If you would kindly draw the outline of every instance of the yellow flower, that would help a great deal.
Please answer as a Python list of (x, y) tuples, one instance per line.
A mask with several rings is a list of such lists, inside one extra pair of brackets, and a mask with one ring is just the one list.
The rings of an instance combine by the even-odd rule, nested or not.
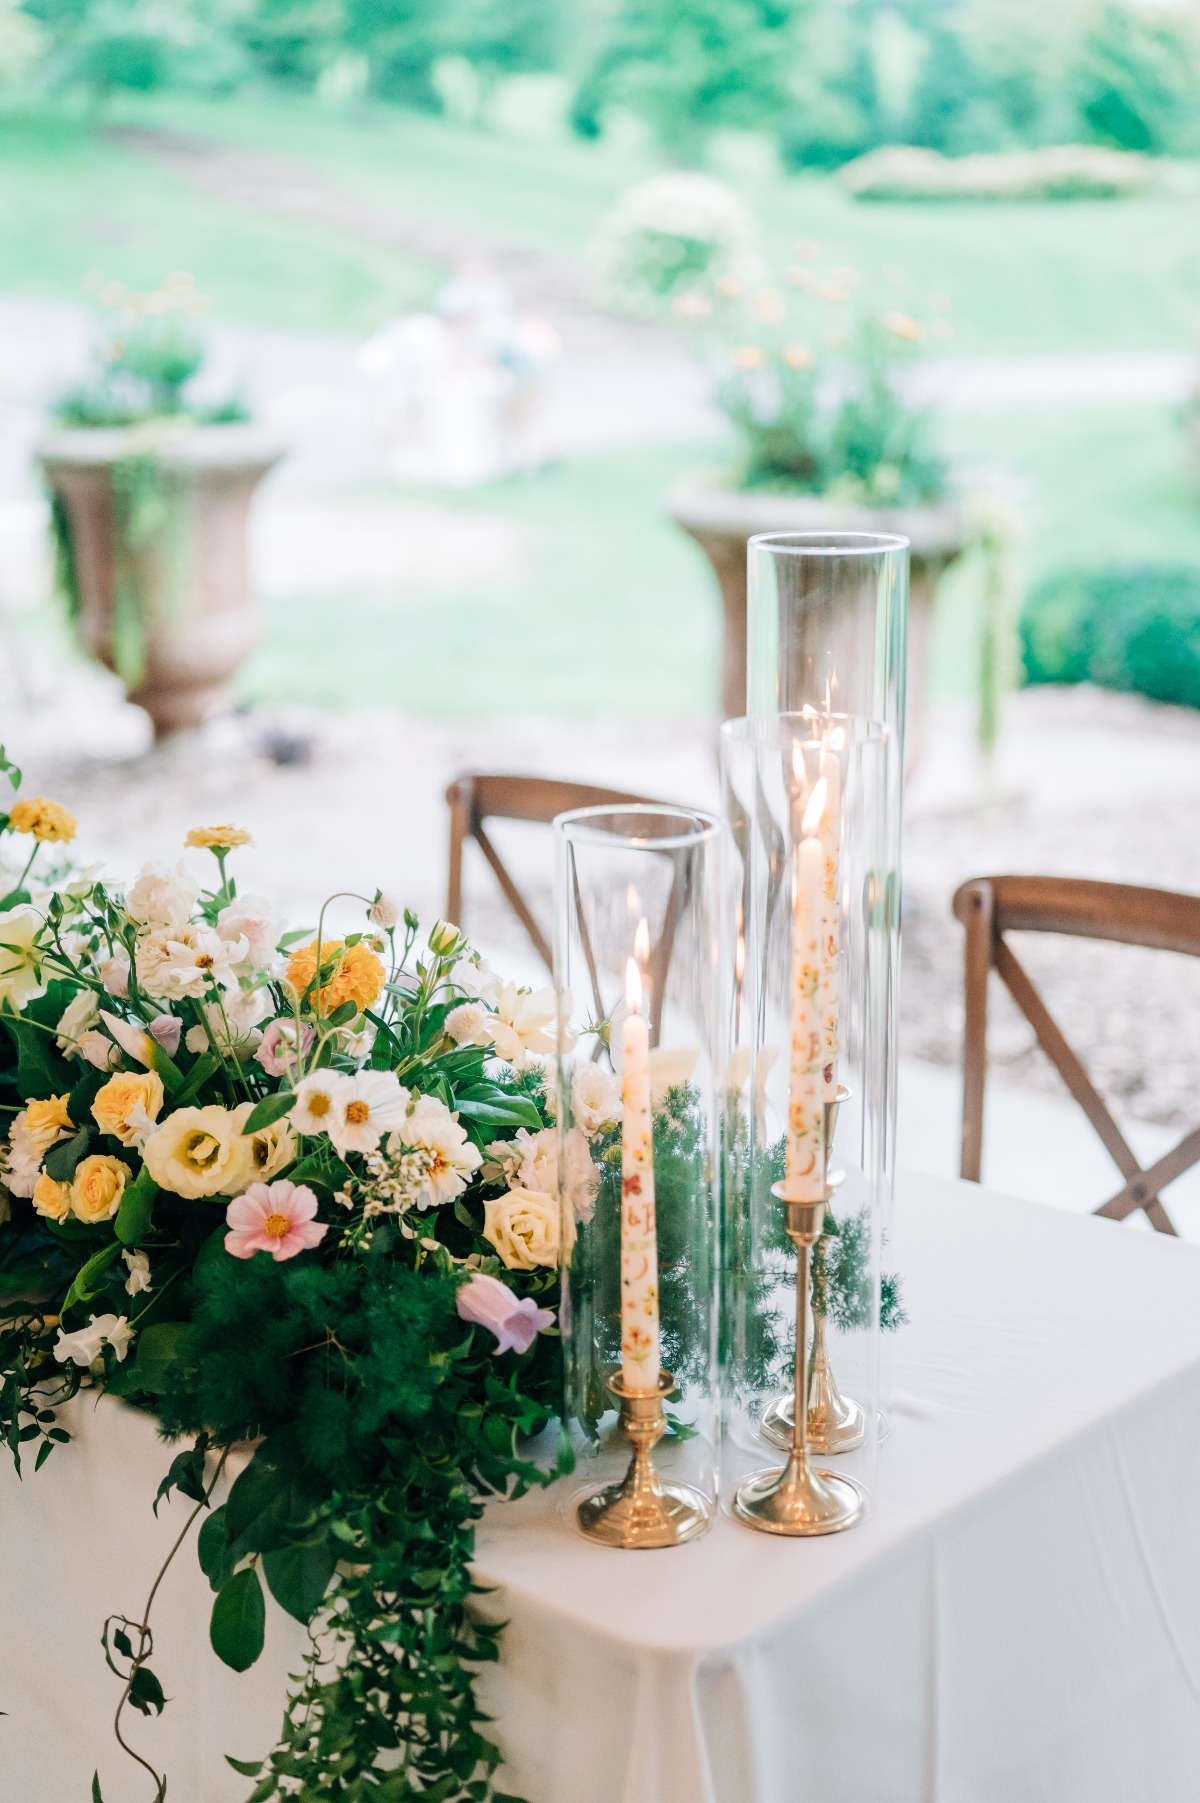
[(921, 329), (916, 320), (901, 312), (888, 312), (882, 316), (881, 324), (894, 335), (908, 341), (917, 341), (921, 335)]
[(267, 1182), (295, 1160), (298, 1154), (298, 1142), (287, 1120), (281, 1119), (246, 1137), (249, 1150), (249, 1160), (251, 1167), (250, 1181)]
[[(336, 969), (319, 994), (320, 1013), (330, 1013), (348, 1001), (353, 1002), (360, 1013), (375, 1002), (382, 990), (385, 979), (385, 969), (379, 958), (362, 941), (348, 947), (341, 941), (322, 941), (321, 946), (321, 964), (325, 968), (333, 957), (337, 959)], [(297, 949), (289, 959), (286, 980), (301, 998), (317, 972), (317, 940)]]
[(783, 348), (782, 359), (785, 364), (794, 369), (801, 370), (811, 368), (814, 360), (812, 350), (808, 345), (801, 343), (789, 343)]
[(85, 1222), (94, 1223), (110, 1219), (117, 1214), (126, 1184), (132, 1177), (132, 1170), (122, 1161), (109, 1155), (95, 1154), (83, 1159), (76, 1170), (71, 1188), (71, 1205), (76, 1216)]
[(153, 1070), (142, 1073), (121, 1073), (109, 1079), (98, 1091), (92, 1103), (92, 1114), (102, 1133), (114, 1136), (125, 1146), (136, 1145), (147, 1130), (148, 1123), (155, 1121), (163, 1105), (164, 1091), (160, 1077)]
[(43, 1173), (38, 1176), (34, 1188), (32, 1198), (34, 1209), (45, 1217), (58, 1221), (65, 1219), (72, 1210), (72, 1184), (65, 1182), (58, 1182)]
[(768, 361), (767, 353), (761, 346), (754, 344), (744, 344), (736, 347), (733, 352), (733, 363), (741, 369), (752, 370), (763, 367)]
[(238, 1195), (252, 1177), (250, 1143), (241, 1133), (251, 1106), (248, 1102), (231, 1111), (218, 1104), (178, 1109), (159, 1124), (143, 1146), (144, 1164), (159, 1187), (190, 1199), (213, 1195)]
[(13, 804), (9, 817), (9, 824), (15, 832), (30, 834), (40, 842), (53, 841), (68, 842), (75, 837), (77, 825), (75, 817), (60, 803), (38, 796), (18, 800)]
[(209, 827), (192, 829), (188, 832), (185, 843), (188, 847), (226, 850), (252, 844), (251, 834), (230, 824)]
[(505, 1266), (510, 1269), (531, 1270), (543, 1266), (554, 1268), (558, 1265), (561, 1228), (561, 1212), (558, 1197), (515, 1186), (499, 1197), (485, 1199), (483, 1234), (495, 1248)]
[(73, 1125), (68, 1112), (69, 1093), (43, 1100), (35, 1100), (28, 1103), (25, 1110), (25, 1124), (30, 1133), (50, 1139), (61, 1129), (70, 1130)]

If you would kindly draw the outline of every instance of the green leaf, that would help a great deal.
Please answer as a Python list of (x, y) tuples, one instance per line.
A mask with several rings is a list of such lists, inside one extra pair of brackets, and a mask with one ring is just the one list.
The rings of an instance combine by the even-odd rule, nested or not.
[(5, 1016), (5, 1024), (17, 1048), (16, 1085), (22, 1100), (43, 1099), (70, 1091), (71, 1073), (68, 1064), (54, 1051), (54, 1038), (30, 1022)]
[[(347, 1001), (336, 1008), (326, 1017), (328, 1026), (340, 1027), (355, 1019), (358, 1013), (357, 1005), (351, 1001)], [(349, 938), (346, 943), (350, 943)]]
[(252, 1778), (257, 1777), (262, 1769), (262, 1761), (242, 1761), (225, 1754), (226, 1762), (241, 1775)]
[(172, 1098), (173, 1107), (177, 1108), (188, 1104), (207, 1080), (219, 1071), (223, 1062), (220, 1056), (210, 1049), (199, 1056), (188, 1072), (183, 1087)]
[(178, 1354), (190, 1327), (184, 1322), (163, 1322), (146, 1327), (139, 1335), (136, 1364), (138, 1387), (152, 1394), (162, 1394), (172, 1391), (184, 1375)]
[(265, 1625), (265, 1602), (257, 1571), (251, 1566), (237, 1572), (223, 1585), (214, 1602), (210, 1627), (210, 1640), (214, 1650), (222, 1661), (236, 1671), (245, 1671), (256, 1661), (263, 1649)]
[(134, 1245), (144, 1238), (150, 1229), (154, 1202), (159, 1192), (147, 1169), (143, 1167), (132, 1185), (124, 1191), (115, 1221), (115, 1233), (122, 1245)]
[(44, 1158), (43, 1164), (46, 1175), (59, 1182), (71, 1182), (78, 1164), (86, 1154), (92, 1137), (90, 1129), (85, 1126), (69, 1138), (53, 1146)]
[(134, 1670), (127, 1697), (130, 1705), (145, 1715), (161, 1714), (166, 1701), (160, 1682), (147, 1666), (141, 1665)]
[(239, 1559), (229, 1544), (224, 1504), (206, 1517), (200, 1528), (197, 1540), (197, 1554), (200, 1567), (214, 1591), (219, 1591), (233, 1574)]
[(264, 1459), (261, 1450), (232, 1485), (226, 1508), (227, 1535), (240, 1556), (252, 1552), (264, 1552), (285, 1546), (303, 1536), (312, 1519), (313, 1510), (299, 1489), (291, 1472)]
[(85, 1302), (95, 1295), (99, 1286), (96, 1281), (121, 1250), (119, 1243), (111, 1242), (92, 1255), (77, 1273), (68, 1291), (62, 1307), (62, 1313), (78, 1302)]
[(323, 1599), (336, 1567), (337, 1559), (326, 1541), (313, 1539), (294, 1543), (265, 1553), (262, 1563), (268, 1586), (276, 1601), (298, 1621), (307, 1624)]
[(92, 1803), (104, 1803), (102, 1796), (98, 1775), (98, 1770), (93, 1775), (91, 1790)]
[(156, 1516), (159, 1503), (175, 1489), (192, 1501), (201, 1502), (205, 1497), (204, 1464), (208, 1436), (201, 1434), (193, 1446), (185, 1449), (174, 1458), (168, 1472), (159, 1485), (153, 1505), (153, 1512)]
[(254, 1133), (270, 1125), (291, 1111), (295, 1101), (294, 1092), (281, 1092), (273, 1095), (269, 1095), (258, 1102), (249, 1115), (242, 1129), (243, 1135)]
[(160, 1076), (167, 1094), (173, 1098), (185, 1087), (185, 1079), (183, 1073), (166, 1052), (149, 1034), (150, 1043), (148, 1054), (150, 1067)]
[(353, 1173), (346, 1164), (331, 1153), (323, 1152), (308, 1155), (291, 1169), (288, 1180), (296, 1184), (316, 1182), (331, 1190), (341, 1189), (352, 1180)]
[(90, 1111), (91, 1105), (97, 1093), (110, 1076), (109, 1072), (95, 1069), (89, 1066), (78, 1079), (70, 1092), (68, 1103), (68, 1114), (73, 1123), (83, 1123)]

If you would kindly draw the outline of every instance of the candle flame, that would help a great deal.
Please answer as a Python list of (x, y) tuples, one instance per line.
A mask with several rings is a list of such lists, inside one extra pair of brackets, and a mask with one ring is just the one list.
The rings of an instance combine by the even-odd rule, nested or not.
[(824, 810), (827, 791), (827, 780), (822, 777), (815, 784), (804, 811), (801, 824), (802, 835), (808, 836), (817, 832)]
[(650, 948), (650, 938), (647, 918), (643, 917), (639, 922), (635, 932), (634, 945), (634, 955), (640, 967), (644, 968), (649, 964)]
[(640, 1009), (643, 997), (643, 991), (641, 978), (637, 964), (634, 959), (630, 957), (627, 961), (626, 978), (626, 1000), (630, 1012), (635, 1013)]
[(736, 943), (735, 956), (735, 973), (736, 979), (739, 984), (743, 981), (745, 969), (746, 944), (744, 935), (739, 933)]

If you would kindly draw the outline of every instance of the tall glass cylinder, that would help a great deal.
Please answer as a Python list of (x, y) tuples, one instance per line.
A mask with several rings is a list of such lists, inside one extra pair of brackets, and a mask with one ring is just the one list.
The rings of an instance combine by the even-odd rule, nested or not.
[[(852, 716), (792, 714), (725, 723), (721, 752), (727, 840), (723, 889), (725, 1072), (722, 1147), (722, 1384), (734, 1476), (773, 1451), (781, 1463), (794, 1435), (797, 1357), (803, 1361), (809, 1439), (815, 1463), (849, 1473), (870, 1492), (879, 1433), (881, 1312), (895, 1319), (897, 1303), (883, 1260), (891, 1189), (887, 1166), (892, 903), (888, 880), (890, 738), (886, 726)], [(824, 1209), (810, 1253), (799, 1254), (786, 1199), (798, 1193)], [(804, 1346), (796, 1347), (797, 1270), (810, 1269)]]
[[(667, 1546), (703, 1530), (715, 1509), (717, 1478), (715, 1105), (719, 1031), (718, 949), (720, 823), (694, 810), (644, 806), (589, 808), (556, 819), (555, 981), (560, 997), (558, 1111), (564, 1254), (561, 1319), (564, 1356), (564, 1418), (598, 1460), (571, 1508), (584, 1531), (613, 1545)], [(640, 1475), (633, 1469), (657, 1423)]]

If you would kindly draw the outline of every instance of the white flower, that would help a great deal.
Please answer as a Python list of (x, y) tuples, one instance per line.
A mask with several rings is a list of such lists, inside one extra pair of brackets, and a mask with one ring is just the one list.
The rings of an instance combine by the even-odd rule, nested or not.
[(423, 1096), (417, 1100), (399, 1136), (409, 1148), (425, 1150), (431, 1155), (431, 1163), (427, 1174), (428, 1200), (425, 1206), (436, 1206), (452, 1200), (463, 1191), (482, 1162), (481, 1155), (449, 1109), (438, 1098)]
[(64, 1096), (46, 1100), (34, 1100), (14, 1117), (4, 1155), (4, 1182), (13, 1195), (32, 1197), (45, 1155), (53, 1145), (70, 1136), (72, 1128)]
[(88, 1063), (101, 1070), (110, 1069), (119, 1063), (121, 1055), (120, 1050), (105, 1034), (95, 1030), (88, 1030), (81, 1035), (78, 1048), (81, 1055)]
[(114, 997), (123, 998), (127, 996), (130, 976), (130, 965), (126, 959), (114, 956), (99, 965), (99, 976), (105, 990)]
[(147, 863), (126, 896), (125, 910), (130, 919), (142, 926), (179, 932), (189, 923), (200, 889), (181, 861), (172, 872), (162, 863)]
[(445, 1018), (444, 1029), (448, 1036), (458, 1044), (489, 1045), (493, 1043), (492, 1024), (496, 1017), (478, 1002), (467, 1001), (452, 1009)]
[(208, 927), (188, 927), (178, 929), (155, 929), (141, 939), (136, 956), (138, 981), (146, 994), (161, 1000), (203, 997), (214, 983), (225, 989), (237, 987), (235, 966), (245, 962), (249, 946), (243, 936), (230, 943)]
[[(619, 1087), (614, 1077), (591, 1061), (580, 1059), (571, 1064), (569, 1075), (571, 1113), (575, 1124), (587, 1135), (594, 1135), (605, 1126), (620, 1121), (622, 1114), (622, 1102)], [(557, 1089), (550, 1085), (547, 1090), (547, 1104), (552, 1115), (557, 1118)]]
[[(488, 1147), (489, 1154), (508, 1154), (499, 1160), (505, 1169), (505, 1180), (511, 1188), (557, 1197), (559, 1189), (559, 1152), (557, 1131), (552, 1127), (533, 1134), (522, 1128), (510, 1143), (499, 1142)], [(599, 1190), (600, 1174), (592, 1158), (586, 1137), (579, 1128), (574, 1127), (566, 1134), (563, 1148), (565, 1186), (577, 1219), (590, 1220)]]
[(344, 1079), (336, 1099), (336, 1107), (327, 1129), (330, 1138), (339, 1154), (375, 1151), (383, 1135), (404, 1128), (411, 1093), (400, 1085), (394, 1072), (362, 1070)]
[(386, 892), (380, 891), (368, 908), (367, 916), (370, 923), (384, 931), (390, 931), (395, 928), (401, 918), (401, 911), (398, 905)]
[(152, 1289), (152, 1279), (149, 1258), (145, 1252), (125, 1249), (121, 1255), (127, 1266), (129, 1274), (125, 1283), (126, 1290), (131, 1296)]
[(652, 1105), (656, 1108), (660, 1107), (669, 1089), (687, 1084), (700, 1057), (700, 1048), (684, 1047), (656, 1047), (649, 1052), (649, 1069)]
[(501, 986), (500, 979), (484, 959), (477, 956), (473, 958), (460, 958), (449, 972), (446, 980), (449, 987), (470, 998), (494, 1005), (499, 997)]
[(99, 1003), (95, 992), (90, 989), (81, 989), (71, 998), (56, 1027), (56, 1042), (59, 1050), (68, 1058), (80, 1057), (80, 1041), (84, 1033), (95, 1027), (99, 1019)]
[(248, 1058), (261, 1042), (262, 1035), (256, 1028), (269, 1010), (270, 1000), (261, 991), (236, 988), (227, 993), (221, 1000), (201, 1003), (200, 1008), (208, 1027), (201, 1023), (189, 1028), (184, 1041), (187, 1050), (200, 1054), (210, 1049), (209, 1030), (218, 1051), (237, 1057)]
[(371, 1052), (376, 1036), (376, 1027), (367, 1017), (359, 1015), (338, 1032), (340, 1049), (349, 1057), (356, 1060), (365, 1059)]
[(109, 1313), (99, 1316), (92, 1316), (87, 1327), (70, 1334), (60, 1327), (54, 1349), (54, 1356), (61, 1363), (72, 1362), (86, 1368), (99, 1358), (103, 1345), (108, 1343), (119, 1363), (124, 1361), (134, 1335), (126, 1317)]
[(41, 980), (41, 960), (36, 942), (44, 926), (43, 918), (32, 908), (23, 906), (0, 914), (0, 1007), (6, 1003), (18, 1014), (27, 1002), (44, 993), (46, 985)]
[(246, 949), (241, 962), (253, 972), (273, 970), (277, 959), (277, 943), (284, 924), (268, 900), (255, 895), (237, 897), (217, 915), (216, 929), (221, 938), (234, 946), (244, 941)]
[(327, 1133), (337, 1117), (341, 1094), (349, 1080), (346, 1075), (326, 1068), (307, 1075), (297, 1086), (295, 1102), (289, 1117), (294, 1130), (303, 1136)]
[(557, 1035), (558, 1003), (555, 990), (549, 986), (536, 991), (520, 991), (515, 983), (510, 981), (501, 987), (496, 1003), (496, 1018), (492, 1024), (492, 1038), (498, 1055), (519, 1068), (525, 1066), (529, 1053), (551, 1053), (556, 1049)]

